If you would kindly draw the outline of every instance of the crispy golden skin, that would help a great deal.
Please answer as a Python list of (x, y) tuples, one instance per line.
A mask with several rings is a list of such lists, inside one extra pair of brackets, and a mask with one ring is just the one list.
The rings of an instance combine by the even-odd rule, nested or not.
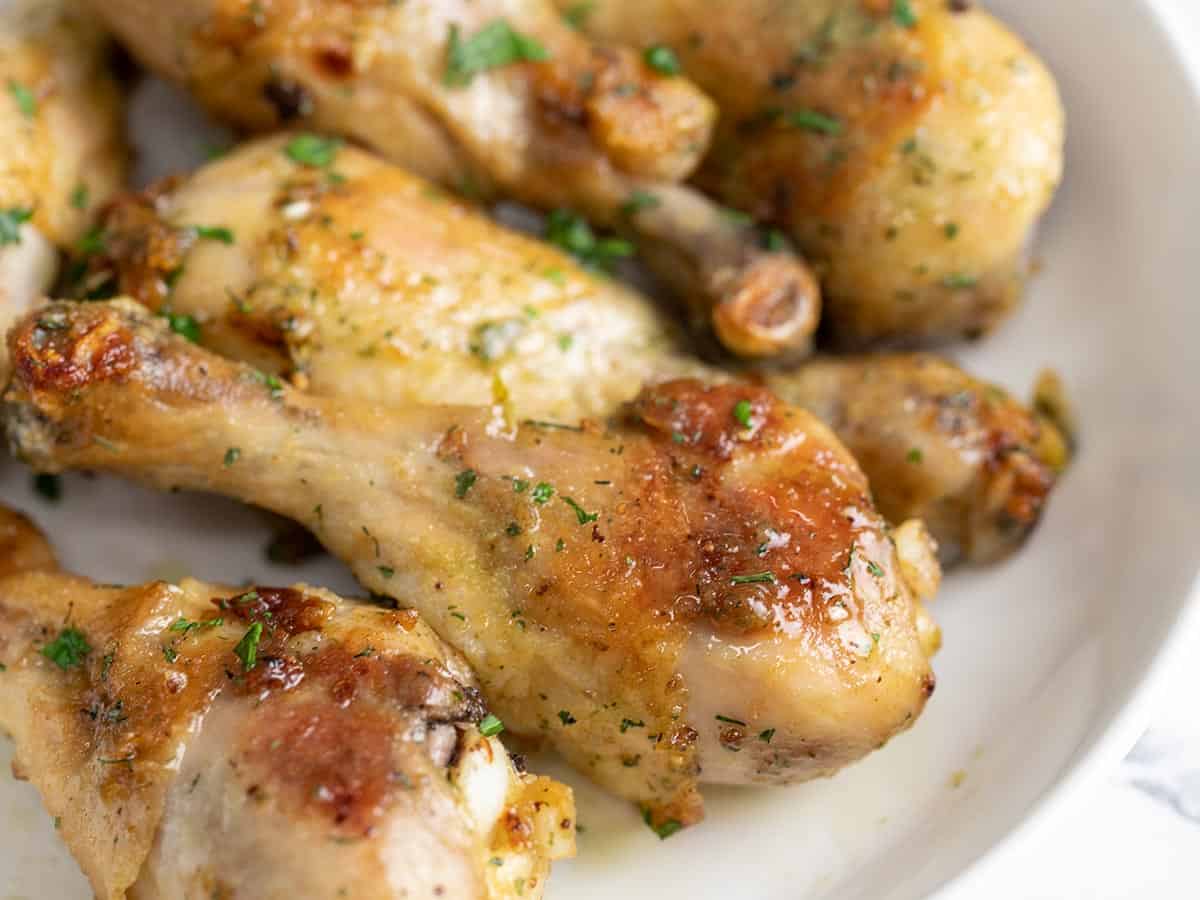
[[(82, 236), (97, 210), (123, 183), (127, 152), (121, 132), (123, 106), (117, 85), (106, 67), (107, 43), (95, 22), (67, 0), (14, 0), (0, 5), (0, 220), (0, 333), (4, 331), (48, 291), (58, 269), (57, 248), (69, 248)], [(6, 370), (5, 354), (0, 348), (0, 377)]]
[(486, 697), (515, 732), (540, 736), (601, 784), (648, 807), (656, 824), (693, 821), (701, 814), (695, 781), (783, 783), (830, 773), (876, 748), (914, 721), (935, 684), (928, 662), (937, 634), (920, 603), (936, 589), (938, 570), (922, 528), (914, 523), (891, 533), (871, 506), (865, 477), (835, 438), (809, 415), (748, 384), (709, 388), (685, 380), (650, 388), (608, 428), (528, 422), (514, 432), (498, 427), (489, 412), (467, 407), (384, 408), (352, 399), (311, 397), (179, 339), (136, 303), (54, 304), (26, 321), (9, 336), (16, 376), (6, 396), (10, 441), (38, 467), (109, 470), (155, 484), (220, 492), (301, 520), (374, 591), (414, 606), (476, 668)]
[[(300, 125), (353, 138), (430, 179), (477, 196), (503, 195), (540, 208), (570, 207), (595, 222), (637, 236), (647, 260), (679, 294), (697, 318), (737, 352), (755, 356), (806, 353), (819, 317), (819, 292), (811, 273), (792, 253), (762, 250), (755, 228), (730, 218), (696, 191), (675, 183), (692, 171), (705, 151), (715, 115), (711, 102), (685, 79), (660, 73), (627, 48), (593, 45), (564, 23), (548, 0), (465, 2), (358, 0), (184, 0), (166, 5), (148, 0), (95, 0), (93, 8), (149, 67), (188, 86), (212, 112), (255, 132)], [(465, 76), (455, 54), (484, 34), (502, 43), (501, 52), (482, 55), (486, 66)], [(538, 43), (530, 61), (528, 48), (514, 61), (503, 51), (505, 28)]]
[(686, 74), (718, 101), (721, 125), (699, 181), (723, 201), (788, 230), (823, 274), (828, 329), (842, 345), (919, 344), (984, 333), (1008, 315), (1021, 294), (1031, 233), (1060, 180), (1063, 157), (1063, 112), (1054, 80), (1033, 52), (977, 4), (914, 0), (901, 7), (886, 0), (743, 0), (733, 4), (703, 0), (596, 0), (583, 22), (589, 35), (639, 46), (664, 44), (676, 50)]
[[(187, 179), (115, 203), (104, 223), (106, 252), (91, 256), (90, 291), (100, 282), (161, 312), (194, 317), (203, 345), (303, 384), (311, 393), (393, 405), (417, 403), (495, 404), (504, 419), (549, 418), (567, 421), (607, 416), (648, 381), (680, 377), (720, 380), (729, 376), (690, 357), (675, 328), (647, 301), (609, 279), (597, 277), (548, 247), (504, 229), (395, 167), (349, 147), (338, 152), (336, 182), (287, 160), (285, 137), (246, 145)], [(763, 376), (782, 397), (817, 414), (846, 442), (867, 474), (883, 513), (894, 523), (925, 517), (948, 563), (964, 556), (979, 562), (1016, 548), (1035, 522), (1055, 479), (1051, 469), (1014, 449), (1029, 445), (1032, 435), (1048, 434), (1030, 410), (1007, 399), (1000, 407), (991, 400), (1000, 391), (933, 357), (885, 354), (844, 360), (819, 359), (788, 372), (772, 369)], [(228, 228), (227, 240), (197, 237), (195, 225)], [(913, 447), (929, 448), (920, 469), (907, 462)]]
[[(33, 782), (96, 892), (104, 900), (177, 900), (209, 895), (264, 900), (296, 893), (315, 898), (499, 898), (541, 896), (551, 860), (572, 854), (574, 813), (570, 790), (558, 783), (518, 772), (498, 739), (481, 735), (477, 724), (486, 712), (467, 664), (413, 614), (346, 600), (312, 587), (235, 589), (193, 581), (112, 588), (55, 571), (45, 541), (23, 519), (4, 510), (0, 528), (14, 524), (41, 553), (25, 557), (23, 573), (10, 564), (0, 581), (0, 726), (16, 740), (15, 772)], [(262, 627), (251, 658), (246, 636)]]
[(785, 400), (808, 408), (836, 432), (870, 476), (874, 499), (888, 520), (923, 519), (937, 542), (944, 566), (962, 560), (983, 564), (1004, 557), (1020, 546), (1039, 520), (1048, 496), (1069, 456), (1066, 442), (1057, 427), (995, 386), (975, 378), (949, 362), (928, 354), (882, 354), (856, 357), (814, 359), (793, 373), (768, 375), (767, 383)]

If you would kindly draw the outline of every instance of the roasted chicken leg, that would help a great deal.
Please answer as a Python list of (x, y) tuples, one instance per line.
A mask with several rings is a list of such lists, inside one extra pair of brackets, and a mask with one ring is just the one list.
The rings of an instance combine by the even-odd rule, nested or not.
[(591, 44), (561, 20), (549, 0), (354, 2), (343, 0), (183, 0), (164, 5), (150, 0), (95, 0), (93, 7), (149, 67), (188, 86), (209, 110), (250, 130), (264, 131), (293, 123), (354, 138), (425, 177), (480, 197), (499, 194), (544, 209), (568, 207), (597, 223), (636, 236), (647, 260), (733, 351), (755, 356), (806, 352), (819, 317), (819, 291), (811, 273), (791, 252), (764, 250), (755, 227), (730, 217), (697, 192), (675, 183), (693, 170), (706, 148), (715, 113), (709, 100), (686, 81), (624, 48)]
[[(272, 138), (239, 149), (188, 178), (114, 203), (86, 278), (89, 294), (103, 284), (169, 316), (178, 329), (219, 352), (302, 384), (313, 394), (392, 405), (446, 403), (498, 407), (502, 419), (549, 418), (568, 422), (608, 416), (648, 381), (691, 376), (717, 382), (730, 376), (689, 358), (676, 330), (644, 299), (532, 240), (508, 231), (401, 170), (360, 151), (343, 147), (333, 159), (337, 177), (297, 164), (286, 154), (292, 138)], [(1061, 458), (1052, 429), (1038, 422), (1031, 411), (949, 363), (929, 356), (881, 355), (811, 361), (792, 371), (769, 370), (760, 376), (782, 397), (817, 414), (845, 441), (867, 473), (881, 510), (894, 523), (925, 517), (947, 563), (963, 557), (981, 562), (1018, 547), (1040, 514)]]
[[(686, 73), (718, 102), (721, 123), (699, 182), (726, 203), (787, 230), (823, 274), (827, 323), (832, 335), (844, 345), (923, 343), (984, 333), (1007, 315), (1021, 294), (1031, 233), (1060, 180), (1063, 158), (1063, 112), (1054, 80), (1034, 53), (976, 3), (939, 0), (807, 0), (782, 4), (776, 0), (592, 0), (579, 18), (586, 32), (600, 39), (674, 52)], [(574, 0), (556, 0), (563, 9), (580, 7)]]
[(542, 737), (601, 784), (644, 805), (660, 829), (695, 821), (701, 813), (696, 781), (785, 783), (830, 773), (878, 747), (915, 721), (934, 685), (928, 661), (938, 637), (920, 602), (936, 590), (938, 569), (922, 526), (911, 522), (891, 532), (872, 508), (865, 477), (833, 436), (810, 416), (747, 384), (710, 388), (684, 380), (650, 388), (608, 428), (529, 421), (510, 434), (485, 411), (464, 407), (385, 408), (344, 397), (333, 400), (297, 393), (274, 377), (221, 359), (176, 336), (137, 303), (54, 304), (26, 319), (10, 336), (15, 378), (5, 397), (9, 437), (18, 453), (42, 470), (77, 468), (116, 472), (157, 485), (220, 492), (301, 520), (374, 591), (416, 608), (476, 668), (485, 695), (513, 731)]
[(0, 725), (16, 742), (15, 772), (33, 782), (100, 899), (147, 900), (326, 898), (508, 898), (541, 896), (550, 860), (572, 854), (574, 813), (570, 790), (552, 780), (521, 774), (496, 737), (468, 667), (414, 613), (347, 601), (314, 587), (233, 589), (194, 581), (111, 588), (53, 570), (50, 550), (22, 516), (0, 510), (0, 550), (21, 543), (29, 569), (21, 574), (9, 563), (0, 582)]
[[(70, 248), (82, 237), (95, 211), (121, 186), (127, 154), (120, 132), (122, 108), (119, 91), (105, 65), (107, 45), (100, 28), (70, 0), (13, 0), (0, 3), (0, 332), (6, 329), (46, 293), (58, 271), (58, 248)], [(5, 371), (5, 352), (0, 348), (0, 377)]]

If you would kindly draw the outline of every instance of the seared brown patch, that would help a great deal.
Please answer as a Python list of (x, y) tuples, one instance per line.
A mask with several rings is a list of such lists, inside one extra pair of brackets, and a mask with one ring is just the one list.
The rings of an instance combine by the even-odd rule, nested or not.
[(96, 285), (104, 285), (106, 294), (128, 296), (157, 311), (163, 307), (169, 296), (173, 279), (177, 277), (194, 236), (165, 222), (158, 213), (158, 203), (178, 186), (179, 178), (163, 179), (142, 193), (127, 193), (114, 200), (104, 214), (101, 230), (93, 246), (81, 260), (75, 288), (81, 295), (91, 297)]
[(33, 389), (54, 392), (67, 392), (91, 383), (120, 378), (134, 369), (138, 361), (133, 335), (117, 315), (105, 307), (85, 307), (70, 315), (60, 308), (52, 307), (32, 313), (19, 323), (9, 335), (9, 349), (19, 381)]
[(756, 444), (769, 426), (779, 426), (779, 412), (783, 407), (768, 389), (744, 383), (735, 383), (709, 388), (691, 380), (677, 380), (646, 389), (635, 401), (634, 408), (641, 421), (680, 446), (723, 461), (729, 459), (737, 447)]
[(212, 602), (221, 610), (245, 621), (260, 621), (272, 631), (287, 635), (322, 629), (334, 614), (335, 606), (330, 602), (291, 588), (255, 587), (229, 598), (214, 598)]
[(314, 697), (265, 704), (256, 711), (244, 744), (244, 756), (251, 772), (270, 773), (270, 790), (275, 800), (289, 808), (312, 812), (347, 833), (366, 836), (384, 815), (393, 792), (404, 787), (405, 776), (396, 770), (395, 751), (400, 722), (384, 711), (365, 704), (343, 706)]

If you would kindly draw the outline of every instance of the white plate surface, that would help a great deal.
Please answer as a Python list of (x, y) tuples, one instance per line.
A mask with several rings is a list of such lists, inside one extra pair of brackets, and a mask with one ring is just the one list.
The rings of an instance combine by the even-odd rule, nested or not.
[[(1023, 313), (997, 336), (961, 355), (973, 370), (1024, 392), (1041, 366), (1054, 365), (1065, 377), (1082, 419), (1083, 450), (1031, 544), (1009, 564), (949, 578), (935, 609), (945, 631), (945, 648), (937, 659), (938, 692), (916, 727), (873, 757), (827, 782), (780, 790), (709, 790), (709, 821), (662, 844), (623, 806), (603, 797), (560, 766), (552, 769), (580, 788), (580, 859), (556, 868), (549, 893), (554, 900), (615, 897), (914, 898), (927, 896), (962, 872), (1082, 772), (1123, 752), (1136, 731), (1136, 699), (1180, 624), (1200, 561), (1200, 402), (1200, 103), (1168, 38), (1144, 0), (997, 0), (989, 5), (1025, 35), (1056, 71), (1068, 106), (1070, 133), (1067, 181), (1040, 236), (1039, 254), (1046, 263)], [(108, 479), (66, 478), (64, 502), (50, 507), (29, 489), (28, 475), (12, 463), (0, 466), (0, 497), (30, 512), (52, 534), (68, 567), (107, 582), (191, 574), (215, 580), (311, 581), (354, 592), (347, 572), (328, 561), (291, 570), (267, 565), (260, 552), (270, 530), (263, 515), (211, 498), (155, 495)], [(0, 741), (0, 900), (89, 897), (86, 885), (58, 840), (32, 789), (7, 776), (8, 745)], [(142, 177), (196, 161), (210, 141), (174, 92), (153, 84), (136, 99), (135, 133), (161, 136), (143, 146)], [(164, 118), (178, 124), (162, 144)]]

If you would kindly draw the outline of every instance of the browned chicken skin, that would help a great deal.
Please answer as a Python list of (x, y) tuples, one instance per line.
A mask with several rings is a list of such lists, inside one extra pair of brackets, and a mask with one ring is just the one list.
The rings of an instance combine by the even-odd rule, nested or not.
[(518, 773), (498, 739), (480, 734), (485, 709), (467, 665), (413, 614), (346, 600), (312, 587), (232, 589), (191, 580), (126, 587), (102, 586), (56, 571), (44, 540), (22, 516), (0, 509), (0, 540), (16, 534), (27, 548), (20, 571), (10, 562), (0, 579), (0, 726), (16, 740), (16, 771), (36, 786), (101, 900), (191, 900), (201, 897), (277, 900), (298, 895), (314, 898), (457, 898), (475, 900), (541, 896), (550, 860), (572, 854), (574, 814), (570, 790), (552, 781)]
[(701, 811), (695, 781), (788, 782), (830, 773), (881, 745), (913, 722), (934, 686), (928, 660), (938, 638), (919, 601), (936, 590), (938, 571), (922, 528), (914, 523), (891, 532), (871, 507), (865, 477), (835, 439), (811, 417), (746, 384), (707, 389), (686, 380), (651, 388), (610, 428), (531, 422), (511, 433), (484, 411), (456, 406), (384, 409), (348, 399), (304, 396), (271, 377), (220, 359), (177, 337), (136, 303), (53, 304), (10, 335), (15, 374), (6, 398), (9, 436), (18, 452), (42, 469), (82, 468), (116, 472), (156, 484), (225, 493), (302, 521), (374, 591), (415, 606), (476, 668), (485, 694), (513, 731), (542, 737), (601, 784), (650, 808), (655, 824), (695, 821)]
[(691, 310), (734, 351), (752, 356), (806, 353), (819, 317), (819, 294), (811, 272), (791, 253), (761, 249), (757, 229), (729, 217), (695, 191), (675, 183), (695, 169), (707, 145), (715, 114), (711, 102), (684, 79), (665, 74), (625, 48), (593, 45), (564, 23), (548, 0), (353, 2), (349, 0), (189, 0), (164, 6), (147, 0), (105, 0), (92, 6), (151, 68), (188, 86), (209, 110), (252, 131), (299, 124), (358, 140), (431, 180), (481, 196), (503, 195), (542, 209), (570, 207), (596, 223), (636, 235), (651, 266), (657, 268)]
[[(296, 164), (285, 152), (291, 138), (277, 137), (248, 144), (185, 179), (116, 202), (104, 223), (104, 252), (92, 255), (86, 289), (129, 294), (159, 312), (194, 319), (193, 336), (214, 350), (292, 379), (314, 394), (392, 405), (443, 403), (496, 406), (505, 421), (547, 417), (568, 422), (611, 414), (647, 381), (689, 376), (722, 381), (730, 376), (690, 358), (676, 330), (643, 298), (537, 242), (507, 230), (390, 164), (350, 147), (337, 152), (330, 172)], [(1061, 461), (1020, 451), (1053, 434), (1032, 413), (950, 363), (929, 356), (884, 355), (807, 362), (794, 371), (770, 370), (761, 376), (782, 397), (817, 414), (846, 442), (868, 475), (882, 512), (894, 523), (925, 517), (946, 561), (991, 559), (1017, 547), (1036, 521)], [(226, 228), (225, 239), (201, 238), (197, 226)], [(920, 466), (909, 460), (914, 447), (923, 454)]]
[[(721, 122), (698, 182), (725, 202), (787, 230), (822, 273), (828, 330), (842, 345), (919, 344), (982, 334), (1004, 319), (1021, 296), (1032, 229), (1050, 201), (1062, 173), (1063, 113), (1054, 79), (1034, 53), (976, 3), (935, 0), (810, 0), (782, 3), (777, 0), (592, 0), (582, 20), (585, 31), (598, 39), (646, 47), (663, 45), (677, 54), (684, 73), (717, 100)], [(576, 7), (574, 0), (557, 0), (561, 8)]]
[[(106, 67), (108, 45), (97, 23), (68, 0), (11, 0), (0, 4), (0, 332), (4, 332), (48, 291), (58, 271), (59, 249), (71, 248), (83, 236), (95, 213), (122, 184), (127, 150), (121, 135), (122, 105), (116, 82)], [(5, 352), (0, 347), (0, 377), (6, 372)]]
[(783, 399), (809, 409), (836, 432), (868, 474), (879, 510), (893, 522), (915, 517), (924, 521), (938, 544), (944, 566), (962, 560), (983, 564), (1002, 558), (1021, 545), (1040, 518), (1045, 502), (1069, 456), (1066, 439), (1057, 427), (995, 386), (970, 376), (952, 363), (928, 354), (883, 354), (811, 360), (794, 372), (767, 375), (766, 381)]

